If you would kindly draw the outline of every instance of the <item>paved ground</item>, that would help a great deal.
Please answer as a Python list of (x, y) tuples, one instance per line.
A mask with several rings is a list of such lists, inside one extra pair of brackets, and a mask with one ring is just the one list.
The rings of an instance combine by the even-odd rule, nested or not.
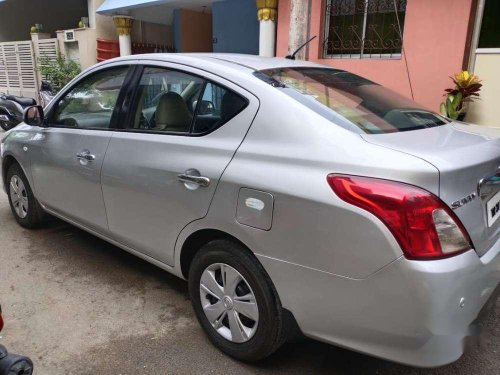
[(453, 365), (433, 370), (417, 370), (319, 343), (310, 341), (287, 345), (270, 358), (257, 365), (250, 365), (239, 363), (225, 356), (212, 347), (203, 334), (192, 313), (186, 286), (184, 282), (135, 257), (80, 230), (55, 219), (44, 228), (36, 231), (28, 231), (18, 227), (11, 215), (5, 194), (0, 192), (0, 298), (7, 323), (0, 342), (13, 351), (29, 355), (34, 361), (38, 375), (102, 374), (299, 374), (500, 374), (500, 302), (485, 324), (491, 334)]

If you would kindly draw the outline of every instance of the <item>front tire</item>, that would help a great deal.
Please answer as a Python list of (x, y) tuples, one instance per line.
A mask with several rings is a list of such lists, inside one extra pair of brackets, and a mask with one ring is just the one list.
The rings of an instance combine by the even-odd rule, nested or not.
[(267, 357), (280, 347), (285, 340), (283, 312), (277, 293), (268, 275), (252, 254), (242, 246), (227, 240), (215, 240), (205, 245), (195, 256), (190, 267), (188, 280), (191, 299), (195, 313), (206, 334), (214, 345), (228, 355), (243, 361), (256, 361)]
[(34, 228), (39, 226), (44, 220), (45, 215), (42, 208), (34, 196), (27, 179), (19, 164), (13, 164), (8, 170), (6, 179), (9, 202), (12, 212), (17, 222), (22, 226), (26, 228)]

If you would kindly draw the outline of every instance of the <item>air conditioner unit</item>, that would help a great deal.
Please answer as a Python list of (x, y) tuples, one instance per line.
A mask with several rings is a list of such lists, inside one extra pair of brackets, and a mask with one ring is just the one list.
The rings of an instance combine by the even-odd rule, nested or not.
[(64, 33), (64, 42), (75, 42), (76, 40), (75, 35), (75, 31), (73, 30), (65, 30)]

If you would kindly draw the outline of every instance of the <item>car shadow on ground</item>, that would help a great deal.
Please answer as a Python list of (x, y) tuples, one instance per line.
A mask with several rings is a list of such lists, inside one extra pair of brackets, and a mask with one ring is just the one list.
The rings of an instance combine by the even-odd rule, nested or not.
[(254, 364), (247, 364), (232, 360), (219, 352), (211, 345), (197, 324), (191, 309), (186, 282), (153, 265), (130, 254), (80, 229), (53, 218), (46, 226), (38, 230), (24, 232), (32, 243), (28, 262), (34, 263), (39, 259), (51, 259), (55, 272), (72, 277), (83, 275), (97, 280), (98, 284), (113, 288), (124, 295), (143, 289), (154, 288), (179, 297), (170, 306), (174, 311), (158, 319), (166, 319), (183, 317), (192, 323), (153, 338), (146, 334), (132, 335), (125, 340), (121, 339), (111, 340), (106, 347), (97, 347), (75, 356), (73, 366), (75, 373), (146, 373), (176, 373), (303, 374), (483, 374), (500, 373), (498, 354), (500, 344), (498, 326), (499, 304), (487, 323), (488, 328), (496, 331), (495, 336), (479, 347), (472, 348), (458, 361), (453, 364), (435, 369), (417, 369), (393, 363), (308, 339), (293, 343), (287, 343), (269, 358)]

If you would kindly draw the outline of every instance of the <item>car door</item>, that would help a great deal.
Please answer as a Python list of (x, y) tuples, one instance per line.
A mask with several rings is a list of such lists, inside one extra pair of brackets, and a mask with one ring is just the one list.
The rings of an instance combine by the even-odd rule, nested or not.
[(132, 107), (126, 129), (115, 133), (110, 142), (102, 170), (102, 185), (110, 232), (115, 240), (166, 264), (172, 264), (175, 242), (183, 227), (189, 223), (206, 215), (219, 179), (244, 137), (258, 109), (258, 99), (239, 87), (228, 82), (219, 82), (216, 76), (183, 66), (181, 71), (174, 65), (167, 64), (162, 67), (145, 66), (135, 92)]
[(47, 112), (47, 126), (40, 129), (30, 146), (30, 155), (35, 193), (39, 201), (50, 210), (98, 231), (105, 232), (107, 228), (106, 216), (100, 183), (100, 174), (104, 156), (110, 140), (116, 116), (115, 110), (119, 95), (129, 70), (129, 66), (118, 66), (86, 75), (63, 94)]

